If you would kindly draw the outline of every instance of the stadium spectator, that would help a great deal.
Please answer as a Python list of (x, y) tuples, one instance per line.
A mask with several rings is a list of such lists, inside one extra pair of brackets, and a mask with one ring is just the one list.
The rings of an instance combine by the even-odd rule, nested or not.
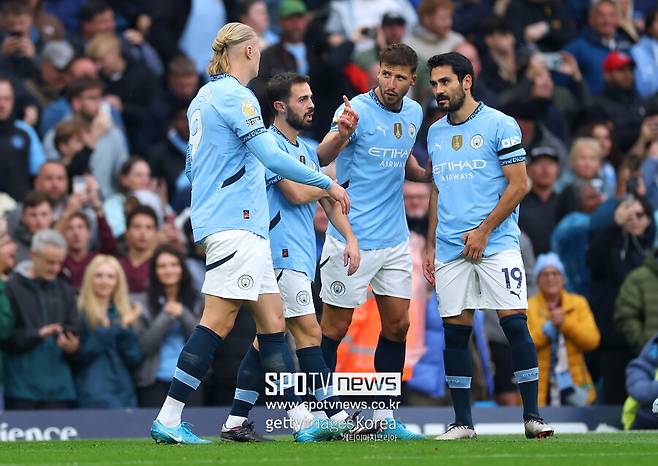
[(639, 354), (643, 347), (658, 331), (658, 250), (654, 250), (646, 258), (643, 264), (628, 275), (622, 285), (615, 304), (614, 319), (615, 326), (619, 332), (627, 341), (635, 355)]
[[(198, 323), (202, 302), (197, 290), (192, 287), (191, 277), (183, 256), (179, 251), (169, 246), (161, 246), (154, 252), (149, 271), (150, 281), (146, 309), (141, 315), (137, 324), (140, 345), (144, 355), (144, 360), (135, 371), (135, 380), (141, 407), (159, 407), (165, 398), (175, 370), (179, 354)], [(187, 404), (200, 405), (204, 395), (200, 392), (194, 392)]]
[[(409, 28), (413, 27), (417, 22), (417, 15), (410, 3), (402, 0), (331, 0), (329, 4), (329, 15), (325, 27), (327, 33), (340, 35), (345, 39), (354, 42), (357, 51), (363, 51), (373, 46), (374, 33), (381, 22), (384, 13), (397, 13), (404, 17)], [(299, 2), (286, 0), (290, 6)]]
[(31, 252), (33, 237), (38, 231), (50, 228), (52, 227), (54, 220), (52, 204), (47, 194), (33, 191), (26, 195), (23, 204), (19, 222), (12, 234), (17, 246), (16, 259), (19, 263), (30, 258)]
[(354, 54), (352, 58), (355, 64), (368, 73), (374, 66), (379, 66), (379, 53), (388, 46), (397, 43), (403, 43), (407, 33), (406, 24), (406, 19), (401, 14), (389, 12), (383, 15), (381, 24), (376, 30), (375, 41), (372, 47)]
[[(116, 241), (106, 220), (99, 196), (97, 184), (89, 178), (86, 192), (72, 195), (66, 210), (63, 214), (58, 226), (67, 241), (67, 255), (62, 267), (62, 277), (76, 290), (80, 289), (85, 271), (90, 262), (99, 254), (113, 255), (116, 251)], [(91, 220), (88, 215), (80, 210), (81, 205), (85, 200), (94, 212), (100, 246), (98, 250), (92, 249), (93, 232)]]
[[(129, 157), (124, 133), (111, 122), (110, 106), (102, 101), (104, 85), (101, 81), (88, 78), (82, 78), (70, 84), (69, 93), (70, 103), (74, 113), (72, 117), (83, 121), (87, 131), (102, 133), (98, 138), (90, 158), (89, 165), (91, 173), (100, 185), (103, 197), (108, 197), (117, 190), (117, 176), (120, 166)], [(54, 143), (55, 131), (51, 129), (44, 137), (44, 144), (49, 158), (58, 158)]]
[[(14, 321), (12, 310), (7, 295), (5, 284), (8, 274), (15, 265), (15, 258), (16, 246), (8, 232), (6, 221), (0, 217), (0, 341), (8, 337), (12, 332)], [(3, 377), (4, 375), (1, 349), (0, 352), (0, 411), (4, 405), (3, 384)]]
[(505, 19), (494, 16), (483, 21), (482, 28), (482, 37), (484, 44), (482, 57), (482, 70), (481, 77), (492, 91), (499, 93), (513, 86), (516, 82), (520, 64), (516, 52), (516, 40), (511, 27)]
[(613, 315), (616, 299), (623, 282), (629, 273), (641, 265), (651, 250), (656, 233), (656, 227), (653, 219), (652, 210), (646, 201), (640, 198), (640, 200), (632, 199), (619, 203), (614, 212), (614, 221), (608, 226), (593, 233), (586, 259), (591, 273), (591, 287), (590, 300), (597, 325), (601, 333), (601, 350), (592, 359), (590, 366), (595, 376), (600, 373), (602, 380), (602, 392), (600, 396), (605, 404), (620, 404), (624, 402), (625, 393), (623, 372), (626, 366), (634, 354), (625, 339), (613, 323)]
[(626, 370), (626, 385), (629, 396), (624, 405), (622, 420), (625, 430), (629, 429), (638, 430), (658, 429), (658, 419), (652, 407), (654, 400), (658, 399), (658, 335), (655, 335), (643, 348), (639, 356), (631, 361)]
[(559, 160), (557, 155), (551, 147), (544, 147), (538, 146), (529, 151), (527, 168), (528, 176), (531, 181), (531, 189), (520, 204), (519, 226), (530, 238), (535, 254), (543, 254), (550, 251), (550, 236), (557, 222), (556, 214), (557, 210), (557, 195), (555, 191), (555, 185), (559, 170)]
[(137, 399), (130, 371), (142, 361), (142, 355), (137, 336), (133, 328), (141, 313), (141, 308), (130, 304), (125, 274), (115, 257), (104, 255), (97, 255), (86, 268), (78, 300), (78, 306), (81, 316), (80, 346), (73, 358), (73, 363), (78, 399), (78, 407), (86, 409), (116, 409), (137, 407)]
[(10, 337), (0, 343), (5, 352), (6, 372), (5, 400), (7, 409), (66, 409), (76, 399), (76, 392), (69, 364), (70, 357), (79, 349), (79, 321), (72, 289), (58, 277), (66, 252), (65, 239), (55, 230), (42, 230), (34, 236), (32, 243), (32, 261), (26, 261), (19, 264), (14, 275), (7, 281), (7, 291), (13, 311), (15, 324)]
[(261, 51), (278, 42), (278, 37), (270, 28), (270, 18), (267, 3), (263, 0), (238, 0), (235, 6), (238, 21), (251, 27), (257, 33), (259, 40), (259, 44)]
[(111, 226), (113, 235), (117, 238), (124, 234), (126, 227), (126, 204), (128, 199), (136, 192), (149, 189), (152, 183), (150, 166), (144, 159), (137, 157), (132, 157), (123, 163), (119, 171), (119, 179), (120, 191), (105, 199), (103, 207), (109, 224)]
[(604, 180), (614, 180), (615, 185), (617, 180), (617, 175), (616, 171), (620, 168), (622, 162), (623, 156), (616, 143), (613, 131), (614, 126), (611, 121), (595, 120), (584, 125), (578, 132), (578, 137), (587, 137), (596, 139), (599, 143), (602, 149)]
[(67, 72), (67, 68), (74, 56), (74, 51), (71, 45), (65, 40), (47, 42), (39, 58), (39, 75), (35, 80), (28, 82), (31, 91), (35, 96), (38, 101), (41, 108), (45, 107), (49, 103), (61, 97), (68, 82), (69, 75)]
[(105, 100), (121, 112), (126, 128), (130, 148), (133, 152), (142, 153), (157, 139), (158, 131), (152, 123), (152, 115), (158, 101), (161, 97), (161, 90), (155, 75), (140, 61), (130, 61), (123, 56), (119, 39), (112, 33), (102, 33), (95, 36), (86, 46), (86, 54), (95, 61), (105, 82)]
[(204, 74), (212, 53), (208, 46), (213, 40), (218, 29), (226, 23), (226, 11), (223, 1), (212, 1), (208, 0), (198, 1), (165, 0), (158, 2), (157, 7), (151, 10), (152, 22), (147, 39), (153, 44), (162, 60), (167, 63), (174, 55), (182, 52), (193, 60), (199, 74)]
[(66, 207), (69, 190), (69, 181), (67, 172), (63, 163), (58, 160), (47, 160), (41, 167), (34, 181), (34, 191), (46, 194), (53, 209), (53, 220), (57, 221)]
[[(494, 16), (493, 6), (493, 2), (486, 0), (463, 0), (458, 2), (458, 6), (454, 14), (453, 21), (453, 30), (465, 36), (468, 41), (475, 43), (480, 32), (482, 22), (487, 18)], [(419, 0), (411, 0), (416, 7)]]
[(127, 214), (126, 221), (125, 241), (127, 250), (125, 255), (118, 259), (127, 277), (129, 288), (131, 294), (145, 294), (148, 290), (149, 270), (154, 251), (157, 245), (158, 222), (157, 215), (150, 206), (138, 205)]
[(646, 157), (642, 163), (641, 168), (643, 183), (646, 187), (646, 195), (654, 211), (658, 211), (658, 141), (654, 141), (651, 145), (649, 149)]
[(419, 63), (425, 62), (431, 57), (435, 55), (450, 52), (459, 44), (465, 40), (461, 34), (457, 33), (452, 30), (455, 6), (451, 0), (423, 0), (418, 7), (418, 23), (413, 28), (410, 36), (405, 42), (415, 50), (419, 57)]
[(163, 98), (158, 100), (157, 104), (163, 106), (162, 111), (158, 110), (159, 115), (153, 114), (152, 118), (157, 119), (157, 123), (158, 127), (161, 131), (160, 137), (165, 135), (174, 112), (179, 108), (183, 106), (187, 107), (198, 91), (200, 83), (200, 76), (196, 69), (194, 62), (184, 55), (180, 54), (173, 57), (167, 64), (167, 71), (165, 79), (165, 87)]
[(2, 37), (2, 42), (0, 46), (0, 68), (8, 70), (21, 79), (34, 79), (39, 75), (35, 60), (44, 43), (38, 38), (38, 33), (33, 29), (34, 25), (33, 12), (28, 3), (17, 0), (11, 0), (2, 5), (2, 10), (5, 33)]
[(633, 155), (640, 159), (644, 159), (648, 154), (652, 145), (658, 141), (658, 93), (646, 103), (644, 116), (642, 123), (639, 129), (639, 134), (636, 141), (628, 151), (629, 155)]
[(582, 296), (567, 292), (564, 287), (564, 268), (558, 256), (552, 252), (538, 256), (534, 271), (540, 292), (528, 299), (528, 324), (532, 338), (537, 348), (539, 369), (539, 406), (583, 406), (592, 404), (597, 395), (586, 366), (583, 353), (596, 349), (599, 345), (600, 335), (587, 300)]
[[(80, 8), (81, 33), (72, 37), (72, 42), (80, 54), (84, 53), (89, 42), (99, 34), (115, 34), (117, 24), (112, 6), (106, 0), (89, 0)], [(126, 29), (121, 38), (121, 48), (126, 57), (133, 61), (142, 61), (159, 78), (163, 73), (162, 63), (156, 51), (145, 39), (141, 31), (134, 29)]]
[(556, 0), (534, 0), (528, 1), (512, 0), (506, 11), (506, 18), (514, 28), (517, 42), (533, 45), (543, 52), (555, 52), (560, 50), (576, 35), (576, 25), (570, 8), (564, 1)]
[(99, 132), (89, 131), (84, 131), (84, 122), (77, 120), (65, 120), (56, 126), (54, 137), (54, 146), (58, 154), (58, 157), (64, 165), (69, 179), (90, 173), (89, 161), (96, 141), (96, 134)]
[[(173, 203), (180, 191), (188, 190), (190, 186), (189, 181), (184, 172), (189, 135), (189, 127), (186, 113), (188, 105), (184, 104), (172, 112), (168, 130), (166, 137), (148, 151), (147, 156), (150, 165), (153, 169), (153, 178), (163, 179), (166, 184), (169, 203)], [(189, 206), (189, 198), (186, 202)]]
[(18, 202), (22, 201), (24, 196), (31, 189), (30, 177), (36, 175), (45, 158), (42, 146), (36, 133), (28, 124), (14, 117), (14, 105), (15, 101), (14, 86), (9, 79), (0, 77), (0, 146), (4, 155), (0, 158), (0, 173), (11, 173), (11, 176), (3, 176), (0, 180), (0, 192), (4, 192)]
[(301, 0), (284, 0), (279, 4), (278, 15), (280, 30), (280, 41), (262, 52), (258, 77), (251, 82), (250, 86), (258, 98), (264, 115), (273, 116), (267, 101), (266, 92), (266, 82), (276, 74), (290, 71), (310, 76), (310, 84), (314, 92), (314, 102), (315, 106), (312, 133), (317, 139), (322, 137), (330, 126), (335, 106), (340, 100), (342, 95), (348, 93), (342, 71), (349, 61), (353, 51), (353, 43), (346, 41), (335, 46), (324, 42), (312, 46), (303, 41), (308, 31), (309, 18), (307, 8)]
[(633, 145), (639, 134), (645, 110), (642, 100), (636, 90), (633, 71), (634, 63), (630, 56), (620, 52), (611, 52), (605, 59), (602, 67), (605, 84), (601, 94), (595, 97), (594, 106), (592, 113), (598, 117), (611, 121), (614, 125), (617, 141), (621, 150), (626, 151)]
[(602, 150), (598, 140), (591, 138), (578, 138), (573, 142), (570, 153), (570, 165), (571, 171), (565, 171), (557, 184), (561, 189), (557, 199), (556, 216), (558, 221), (571, 212), (581, 210), (581, 188), (585, 185), (592, 186), (601, 197), (601, 202), (605, 200), (607, 195), (604, 185), (604, 180), (599, 177), (602, 167)]
[(601, 72), (605, 58), (611, 51), (627, 49), (629, 44), (622, 42), (621, 38), (617, 33), (618, 21), (615, 2), (611, 0), (602, 0), (592, 3), (589, 12), (589, 26), (581, 30), (579, 36), (566, 46), (565, 50), (574, 56), (592, 93), (598, 94), (604, 90), (604, 80)]
[(623, 42), (630, 45), (637, 44), (640, 39), (640, 31), (639, 33), (634, 9), (633, 0), (616, 0), (617, 13), (618, 23), (617, 32)]
[(636, 65), (635, 70), (635, 86), (638, 93), (642, 99), (646, 99), (658, 91), (658, 61), (656, 57), (658, 53), (658, 6), (646, 19), (645, 35), (643, 35), (639, 42), (631, 48), (630, 53)]
[(410, 181), (405, 181), (403, 188), (403, 195), (406, 218), (408, 227), (410, 231), (414, 231), (420, 235), (426, 235), (428, 226), (428, 214), (430, 191), (430, 186), (426, 183), (422, 183)]

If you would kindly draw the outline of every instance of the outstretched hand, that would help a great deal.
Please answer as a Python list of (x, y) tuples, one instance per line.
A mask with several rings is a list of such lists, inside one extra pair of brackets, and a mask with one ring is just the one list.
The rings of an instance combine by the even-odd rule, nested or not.
[(359, 117), (356, 111), (354, 111), (348, 98), (344, 94), (343, 99), (345, 105), (343, 110), (341, 114), (338, 119), (338, 131), (341, 137), (345, 139), (349, 139), (354, 133), (356, 129), (358, 123)]

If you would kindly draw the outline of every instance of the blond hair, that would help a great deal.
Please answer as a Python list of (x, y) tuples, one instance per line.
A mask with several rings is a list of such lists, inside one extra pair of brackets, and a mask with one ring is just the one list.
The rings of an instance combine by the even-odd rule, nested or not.
[(121, 50), (121, 45), (117, 36), (112, 33), (101, 33), (96, 35), (95, 35), (87, 45), (85, 51), (87, 56), (93, 59), (98, 59), (114, 50), (119, 51)]
[(101, 315), (108, 310), (102, 308), (93, 287), (93, 279), (99, 268), (103, 265), (110, 265), (116, 273), (117, 279), (117, 283), (111, 298), (111, 303), (115, 306), (120, 317), (130, 314), (131, 310), (128, 294), (128, 288), (126, 278), (122, 268), (117, 259), (111, 256), (99, 254), (90, 262), (86, 269), (80, 290), (78, 301), (78, 306), (82, 314), (91, 327), (95, 328), (103, 324)]
[(590, 137), (579, 137), (574, 140), (571, 147), (569, 157), (571, 165), (573, 166), (576, 158), (579, 154), (580, 148), (583, 147), (589, 148), (595, 152), (596, 152), (600, 159), (604, 158), (603, 157), (603, 150), (598, 140), (594, 138)]
[(242, 23), (236, 22), (232, 22), (225, 25), (219, 30), (212, 44), (213, 55), (207, 69), (209, 75), (214, 75), (228, 72), (230, 66), (229, 55), (229, 50), (233, 47), (244, 42), (257, 39), (257, 35), (251, 27)]

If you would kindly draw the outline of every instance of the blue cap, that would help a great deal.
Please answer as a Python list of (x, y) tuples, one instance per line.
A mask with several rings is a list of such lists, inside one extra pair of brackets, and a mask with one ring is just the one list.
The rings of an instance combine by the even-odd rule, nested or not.
[(536, 281), (537, 280), (542, 271), (547, 268), (554, 268), (558, 269), (563, 276), (565, 275), (565, 270), (563, 265), (558, 255), (552, 251), (548, 253), (539, 255), (536, 260), (533, 272)]

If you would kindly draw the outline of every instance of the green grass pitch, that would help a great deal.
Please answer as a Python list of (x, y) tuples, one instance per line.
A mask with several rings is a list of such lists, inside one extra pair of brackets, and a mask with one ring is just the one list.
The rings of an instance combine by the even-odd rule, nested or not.
[(530, 441), (518, 436), (483, 436), (474, 441), (442, 442), (437, 441), (348, 443), (342, 442), (330, 442), (310, 444), (295, 444), (289, 441), (280, 441), (264, 444), (240, 444), (216, 442), (211, 445), (197, 446), (157, 445), (150, 441), (141, 440), (46, 442), (21, 442), (0, 444), (0, 466), (15, 465), (114, 465), (118, 466), (161, 465), (280, 465), (375, 466), (400, 465), (419, 466), (423, 465), (468, 466), (485, 465), (489, 466), (540, 465), (576, 466), (601, 465), (658, 465), (658, 432), (561, 435), (553, 439)]

